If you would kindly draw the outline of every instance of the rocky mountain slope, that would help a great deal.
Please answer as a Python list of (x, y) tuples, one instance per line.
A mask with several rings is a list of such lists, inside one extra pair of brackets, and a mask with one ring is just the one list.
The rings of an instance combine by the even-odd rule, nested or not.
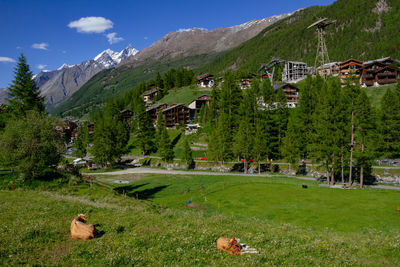
[(119, 53), (108, 49), (104, 51), (91, 60), (85, 61), (80, 64), (72, 65), (63, 64), (61, 67), (53, 71), (42, 71), (34, 77), (35, 84), (40, 88), (42, 96), (44, 96), (46, 105), (55, 106), (67, 99), (85, 83), (96, 74), (101, 71), (108, 68), (114, 67), (122, 61), (136, 54), (139, 51), (129, 46)]
[(127, 90), (132, 88), (139, 82), (153, 78), (159, 72), (163, 72), (171, 68), (175, 68), (188, 67), (194, 69), (208, 62), (213, 58), (226, 51), (255, 36), (265, 28), (294, 13), (288, 13), (267, 18), (254, 20), (236, 26), (216, 29), (210, 31), (198, 28), (180, 30), (180, 31), (169, 33), (159, 40), (148, 47), (142, 50), (135, 55), (125, 59), (115, 68), (105, 70), (97, 74), (76, 92), (73, 97), (64, 102), (57, 110), (57, 112), (62, 112), (74, 107), (78, 107), (86, 112), (95, 105), (103, 102), (111, 96), (122, 93)]
[(278, 21), (293, 14), (294, 13), (288, 13), (267, 18), (254, 20), (235, 26), (215, 29), (210, 31), (200, 28), (185, 29), (175, 32), (169, 33), (159, 40), (141, 51), (131, 60), (133, 63), (151, 60), (176, 59), (174, 58), (191, 56), (201, 54), (206, 54), (225, 51), (234, 47), (252, 38), (264, 29)]

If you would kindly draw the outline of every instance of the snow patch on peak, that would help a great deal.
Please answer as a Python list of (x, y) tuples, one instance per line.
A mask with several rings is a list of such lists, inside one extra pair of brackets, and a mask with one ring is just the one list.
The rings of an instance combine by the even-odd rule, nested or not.
[(198, 30), (203, 31), (208, 31), (208, 29), (204, 28), (195, 27), (193, 28), (181, 28), (176, 31), (177, 32), (189, 32)]
[(107, 55), (111, 57), (112, 58), (116, 58), (118, 54), (118, 53), (113, 51), (110, 49), (106, 49), (95, 57), (94, 60), (97, 61), (101, 58), (107, 56)]
[(70, 66), (68, 64), (64, 63), (64, 64), (60, 66), (57, 70), (61, 70), (65, 68), (68, 68)]
[(98, 63), (101, 64), (106, 68), (108, 68), (114, 66), (118, 64), (123, 60), (138, 53), (139, 51), (131, 46), (130, 44), (129, 46), (124, 49), (120, 52), (116, 52), (109, 49), (107, 49), (102, 52), (93, 59)]

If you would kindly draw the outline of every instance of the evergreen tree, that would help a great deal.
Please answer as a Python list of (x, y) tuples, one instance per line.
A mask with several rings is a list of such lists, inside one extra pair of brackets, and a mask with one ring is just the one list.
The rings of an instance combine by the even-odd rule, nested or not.
[[(296, 123), (295, 120), (294, 115), (289, 117), (289, 119), (286, 133), (284, 139), (283, 137), (283, 141), (281, 149), (281, 153), (286, 160), (291, 164), (290, 167), (298, 161), (301, 155), (301, 145), (299, 137), (298, 139), (300, 128)], [(291, 168), (288, 169), (291, 170)]]
[(168, 134), (166, 127), (165, 122), (162, 115), (162, 113), (160, 110), (157, 121), (157, 133), (156, 135), (158, 139), (157, 145), (158, 143), (158, 151), (161, 158), (164, 162), (170, 162), (172, 161), (174, 157), (174, 153), (171, 141)]
[(298, 117), (300, 130), (298, 137), (301, 147), (302, 158), (305, 159), (310, 152), (308, 149), (310, 146), (312, 131), (312, 127), (313, 123), (312, 119), (316, 108), (317, 100), (317, 93), (322, 86), (318, 88), (316, 87), (322, 84), (323, 80), (319, 75), (315, 79), (309, 75), (305, 81), (305, 85), (300, 91), (300, 95), (298, 103), (298, 106), (295, 111)]
[(74, 138), (73, 149), (73, 154), (74, 156), (82, 158), (86, 156), (87, 150), (88, 139), (87, 130), (87, 125), (83, 125), (81, 129), (79, 131), (75, 139)]
[(193, 158), (192, 151), (189, 144), (188, 138), (185, 138), (184, 142), (184, 146), (183, 151), (184, 158), (188, 167), (188, 169), (193, 169), (195, 165), (195, 163)]
[[(381, 101), (381, 134), (383, 142), (380, 149), (384, 157), (393, 159), (400, 157), (400, 94), (392, 91), (392, 90), (388, 88)], [(396, 89), (399, 91), (400, 89)]]
[(371, 170), (372, 164), (372, 160), (373, 152), (372, 150), (373, 146), (369, 146), (371, 142), (370, 141), (374, 134), (374, 129), (376, 128), (376, 124), (374, 120), (373, 111), (368, 97), (363, 90), (359, 95), (356, 100), (355, 115), (355, 123), (356, 127), (355, 131), (356, 135), (356, 143), (359, 144), (359, 148), (355, 156), (358, 165), (360, 169), (360, 187), (363, 187), (364, 181), (365, 170)]
[(26, 111), (31, 110), (35, 110), (39, 112), (44, 112), (45, 108), (43, 104), (44, 98), (40, 96), (40, 91), (36, 86), (32, 78), (32, 73), (24, 55), (22, 53), (18, 60), (18, 62), (14, 72), (15, 76), (13, 81), (9, 88), (9, 108), (14, 114), (19, 115), (25, 115)]
[(356, 100), (360, 92), (360, 88), (359, 83), (357, 77), (353, 76), (355, 77), (349, 77), (346, 82), (344, 89), (345, 94), (348, 99), (349, 107), (348, 105), (350, 117), (350, 125), (349, 129), (351, 134), (350, 147), (350, 151), (349, 174), (349, 178), (348, 180), (351, 185), (353, 180), (352, 174), (353, 176), (353, 156), (355, 145), (355, 120), (354, 116), (356, 105)]
[(97, 115), (94, 132), (92, 152), (96, 161), (100, 162), (104, 166), (113, 164), (115, 160), (119, 160), (122, 155), (127, 151), (127, 143), (129, 139), (129, 127), (123, 122), (121, 114), (118, 107), (115, 102), (108, 102), (103, 112)]
[(164, 85), (163, 81), (159, 72), (158, 71), (155, 81), (155, 83), (158, 88), (163, 89)]
[(274, 118), (277, 136), (276, 156), (280, 158), (280, 152), (279, 148), (282, 146), (283, 140), (284, 137), (286, 132), (289, 114), (289, 112), (287, 106), (287, 99), (285, 94), (282, 89), (279, 89), (276, 93), (275, 100), (276, 108), (273, 112), (274, 114)]
[(138, 98), (135, 107), (135, 113), (136, 115), (134, 121), (132, 130), (135, 136), (137, 144), (140, 148), (143, 154), (146, 155), (155, 150), (155, 146), (154, 141), (155, 130), (153, 124), (146, 111), (143, 100), (140, 98)]

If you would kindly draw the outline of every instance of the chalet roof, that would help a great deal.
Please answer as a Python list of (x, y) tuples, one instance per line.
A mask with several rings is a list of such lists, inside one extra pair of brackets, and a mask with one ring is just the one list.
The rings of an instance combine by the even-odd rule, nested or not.
[(316, 68), (318, 69), (316, 70), (328, 68), (332, 67), (336, 65), (340, 65), (340, 62), (329, 62), (331, 63), (327, 63)]
[(160, 89), (155, 89), (151, 91), (143, 94), (143, 96), (146, 96), (151, 95), (157, 93), (159, 90)]
[(400, 61), (392, 58), (390, 57), (384, 57), (386, 58), (377, 59), (364, 62), (364, 65), (367, 65), (372, 64), (377, 62), (381, 63), (387, 61), (387, 60), (391, 60), (391, 61), (400, 63)]
[(346, 65), (348, 63), (353, 62), (357, 63), (361, 65), (363, 64), (363, 61), (357, 60), (352, 58), (350, 59), (349, 59), (340, 63), (340, 65)]
[(395, 70), (400, 71), (400, 68), (392, 66), (387, 65), (382, 68), (375, 71), (377, 72), (377, 73), (387, 69)]
[(128, 109), (125, 109), (119, 112), (122, 114), (123, 113), (132, 113), (134, 112)]
[(155, 104), (157, 105), (153, 105), (147, 108), (146, 111), (147, 112), (153, 110), (153, 109), (157, 109), (161, 107), (167, 105), (165, 104)]
[(204, 73), (206, 74), (203, 74), (197, 77), (197, 81), (198, 80), (204, 79), (209, 77), (213, 77), (213, 75), (208, 73)]
[(207, 95), (203, 95), (199, 97), (195, 100), (211, 100), (211, 96)]
[(283, 83), (285, 84), (275, 84), (273, 85), (273, 89), (276, 91), (286, 86), (288, 86), (292, 88), (295, 88), (299, 90), (298, 88), (293, 85), (288, 83)]
[(175, 104), (171, 105), (171, 106), (164, 109), (163, 112), (170, 110), (177, 107), (181, 106), (185, 107), (185, 105), (183, 104)]

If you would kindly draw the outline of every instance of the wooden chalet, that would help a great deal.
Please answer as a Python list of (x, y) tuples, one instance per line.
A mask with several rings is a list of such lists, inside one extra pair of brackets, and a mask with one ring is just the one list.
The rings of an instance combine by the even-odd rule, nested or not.
[(288, 83), (283, 83), (285, 84), (274, 84), (273, 88), (274, 88), (275, 91), (282, 89), (287, 99), (287, 103), (296, 103), (298, 102), (299, 94), (299, 89), (293, 85)]
[(171, 128), (183, 123), (184, 124), (186, 124), (190, 122), (190, 109), (183, 104), (174, 104), (166, 108), (162, 111), (163, 115), (166, 125), (167, 128)]
[(341, 63), (340, 64), (340, 77), (341, 83), (345, 83), (347, 78), (354, 74), (355, 77), (359, 77), (361, 73), (361, 69), (364, 67), (363, 62), (355, 59), (349, 59)]
[(132, 119), (133, 119), (134, 116), (134, 112), (128, 109), (123, 109), (125, 110), (120, 111), (122, 118), (124, 121), (128, 121)]
[(378, 62), (379, 63), (385, 64), (386, 65), (390, 65), (394, 63), (395, 62), (400, 63), (400, 61), (392, 58), (390, 57), (384, 57), (386, 58), (377, 59), (364, 62), (365, 67), (366, 66), (370, 64)]
[(158, 116), (158, 114), (160, 110), (164, 110), (167, 106), (167, 104), (157, 104), (152, 106), (151, 106), (146, 109), (146, 111), (149, 117), (152, 121), (156, 121)]
[(90, 135), (94, 133), (95, 127), (95, 123), (91, 123), (87, 125), (88, 131), (88, 132)]
[(331, 76), (339, 76), (340, 72), (340, 62), (333, 62), (322, 65), (316, 69), (318, 70), (316, 70), (320, 76), (324, 77)]
[(193, 120), (196, 112), (199, 113), (203, 105), (207, 105), (208, 107), (210, 100), (211, 102), (211, 96), (207, 95), (203, 95), (201, 96), (189, 103), (188, 107), (190, 110), (190, 119)]
[(251, 87), (251, 79), (242, 79), (240, 85), (239, 85), (241, 89), (247, 89)]
[(400, 73), (400, 68), (396, 67), (385, 64), (378, 61), (373, 62), (365, 65), (361, 71), (361, 75), (360, 82), (362, 87), (377, 86), (389, 84), (396, 83)]
[(213, 86), (214, 84), (214, 76), (212, 74), (206, 73), (197, 77), (197, 82), (198, 86), (205, 88), (208, 88)]
[(149, 92), (143, 94), (143, 99), (146, 104), (150, 104), (154, 101), (156, 96), (159, 94), (160, 90), (157, 88), (154, 89)]

